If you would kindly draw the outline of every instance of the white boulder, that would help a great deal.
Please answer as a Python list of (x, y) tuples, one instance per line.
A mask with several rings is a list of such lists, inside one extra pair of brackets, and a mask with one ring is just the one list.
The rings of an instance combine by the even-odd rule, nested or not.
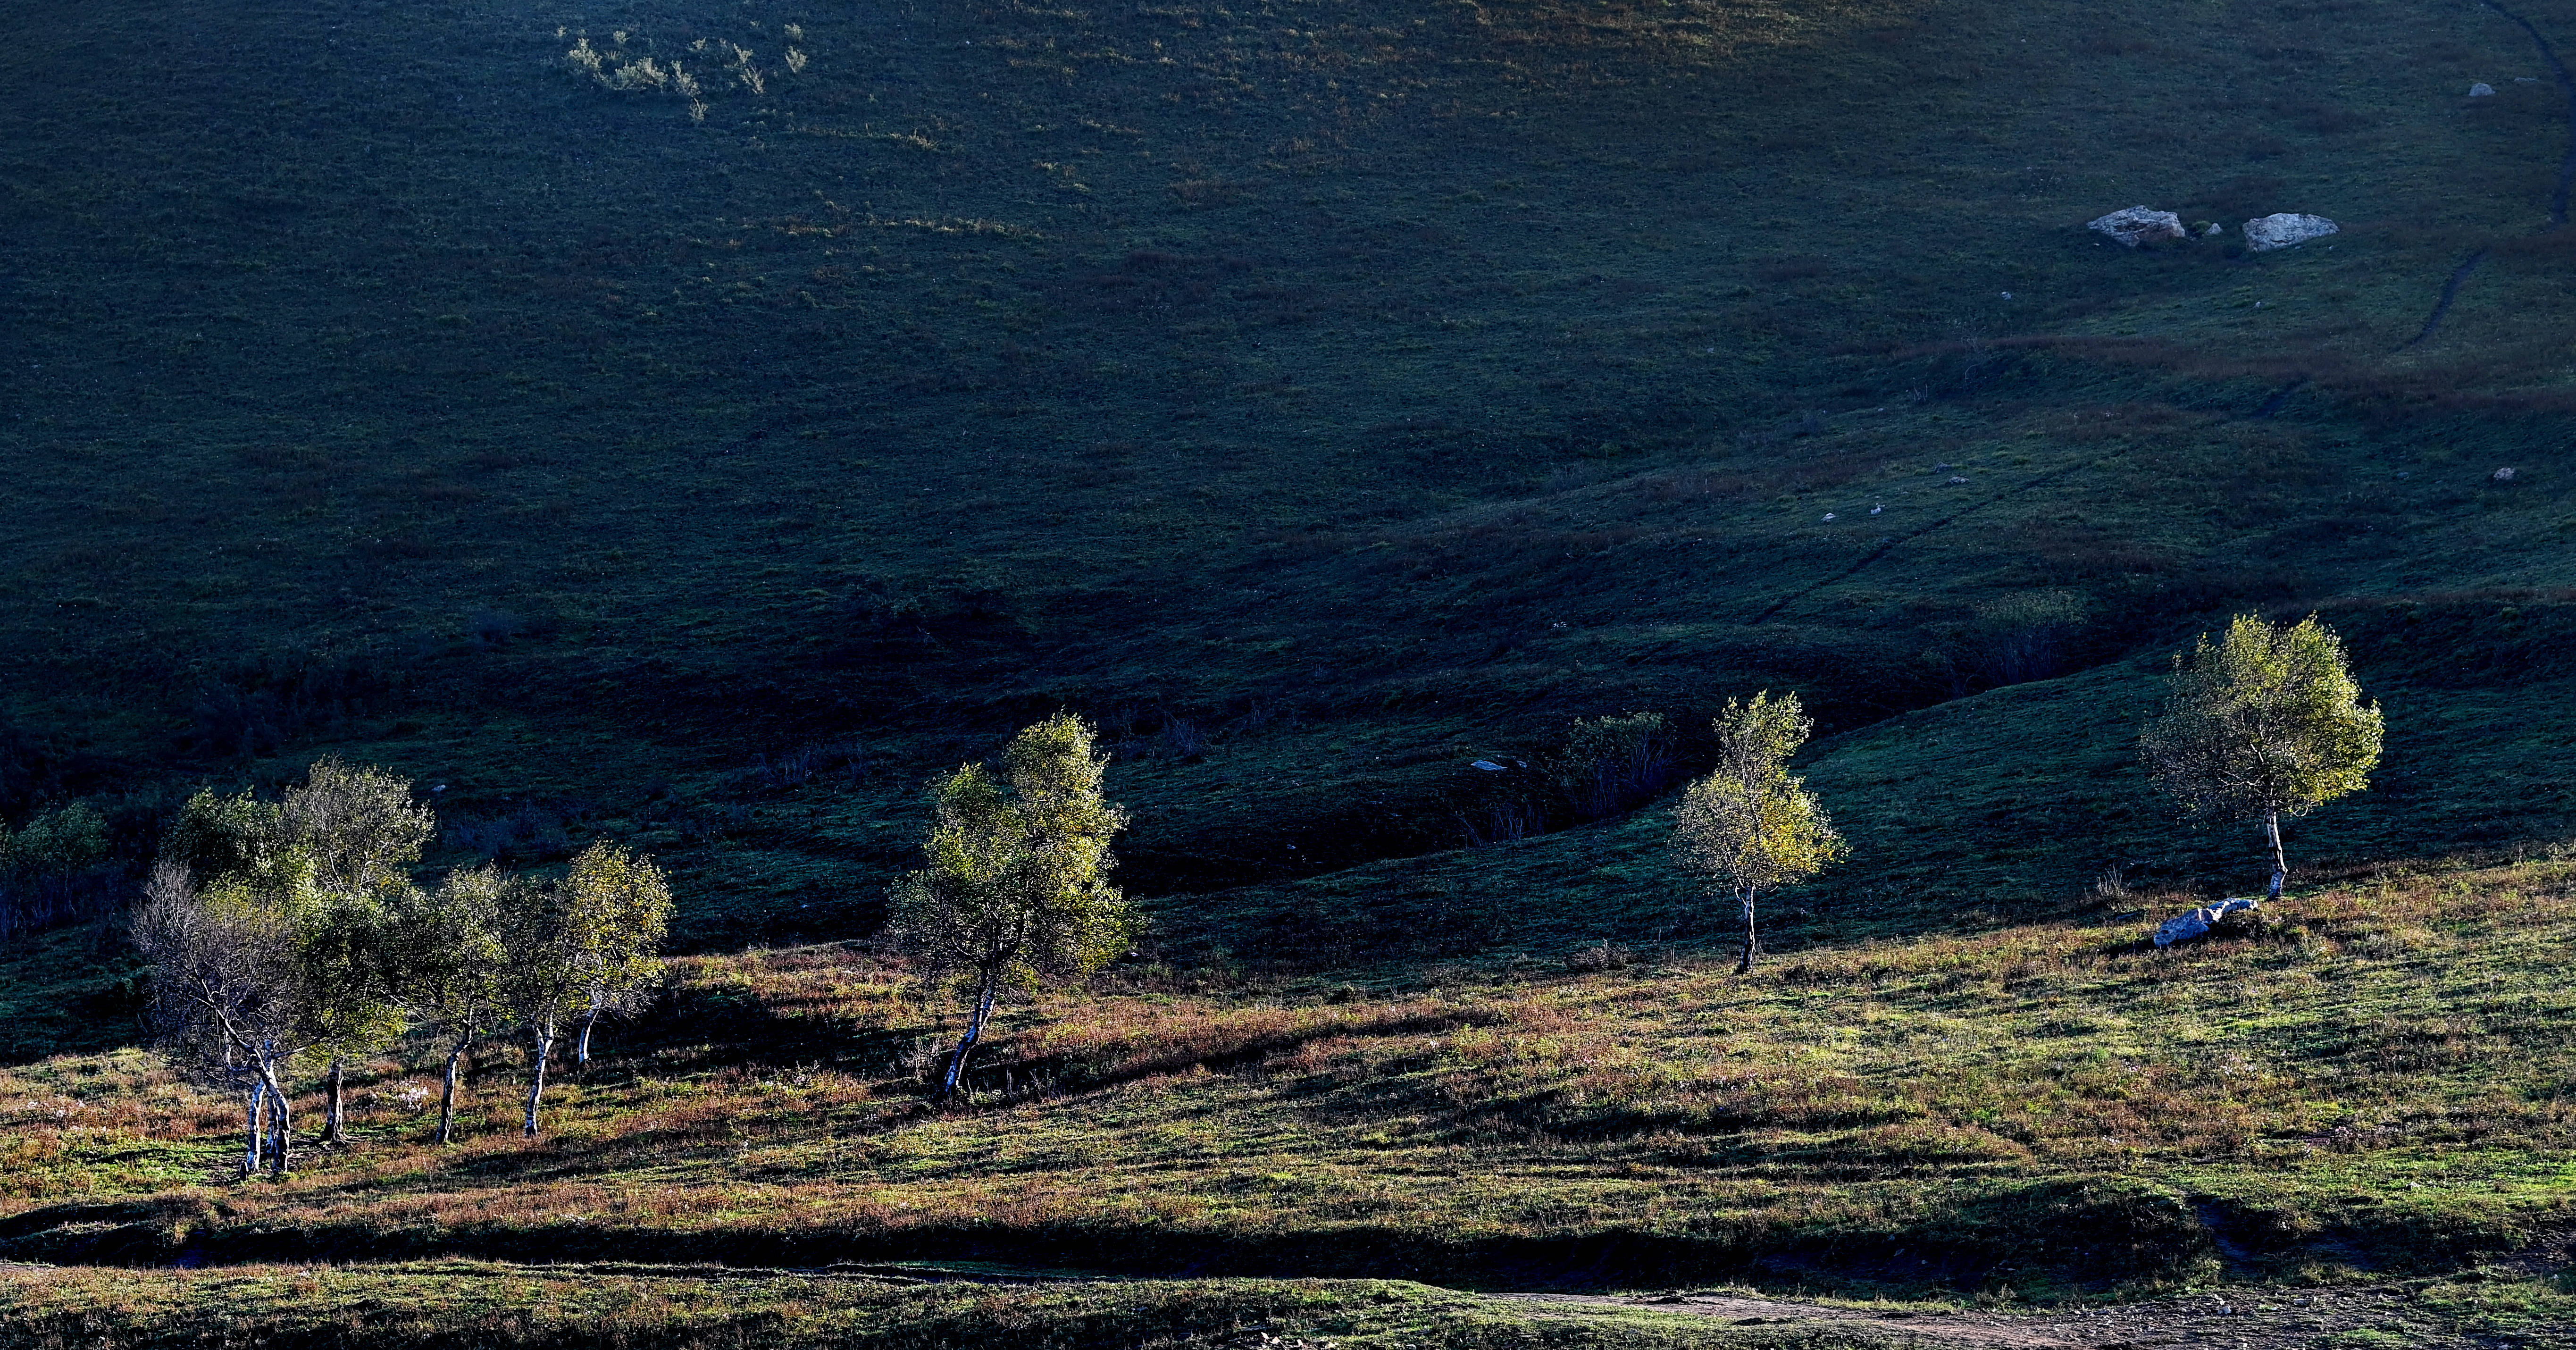
[(2483, 82), (2472, 83), (2467, 96), (2471, 98), (2490, 97), (2494, 96), (2496, 92), (2492, 86)]
[(2141, 205), (2112, 212), (2088, 222), (2088, 228), (2132, 249), (2149, 242), (2185, 238), (2186, 230), (2177, 214)]
[(2278, 213), (2245, 222), (2243, 229), (2248, 248), (2255, 251), (2267, 251), (2294, 246), (2313, 239), (2339, 233), (2339, 227), (2331, 220), (2320, 216), (2297, 213)]
[(2152, 940), (2158, 948), (2169, 947), (2175, 943), (2205, 936), (2218, 918), (2228, 913), (2259, 908), (2260, 900), (2250, 897), (2234, 897), (2168, 920), (2158, 928)]

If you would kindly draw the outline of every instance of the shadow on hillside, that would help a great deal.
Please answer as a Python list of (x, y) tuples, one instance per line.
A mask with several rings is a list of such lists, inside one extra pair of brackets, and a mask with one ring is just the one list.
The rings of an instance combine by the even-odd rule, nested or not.
[(2433, 1230), (2358, 1213), (2316, 1232), (2206, 1197), (2179, 1197), (2146, 1182), (2106, 1178), (1997, 1184), (1979, 1194), (1942, 1196), (1938, 1208), (1869, 1222), (1826, 1220), (1802, 1227), (1764, 1220), (1734, 1226), (1719, 1220), (1694, 1233), (1614, 1228), (1564, 1236), (1464, 1237), (1452, 1233), (1362, 1227), (1320, 1232), (1243, 1234), (1097, 1223), (895, 1227), (880, 1219), (836, 1228), (622, 1229), (577, 1222), (386, 1229), (357, 1224), (286, 1228), (228, 1219), (206, 1198), (48, 1205), (0, 1220), (0, 1259), (102, 1266), (450, 1258), (558, 1262), (633, 1261), (811, 1268), (861, 1262), (982, 1262), (1081, 1273), (1179, 1278), (1243, 1276), (1404, 1278), (1483, 1288), (1670, 1287), (1725, 1279), (1779, 1290), (1829, 1283), (1851, 1292), (1952, 1294), (1984, 1288), (2007, 1272), (2015, 1285), (2055, 1284), (2099, 1291), (2217, 1275), (2290, 1275), (2323, 1259), (2350, 1269), (2438, 1271), (2518, 1249), (2559, 1251), (2563, 1232), (2525, 1233), (2499, 1223)]

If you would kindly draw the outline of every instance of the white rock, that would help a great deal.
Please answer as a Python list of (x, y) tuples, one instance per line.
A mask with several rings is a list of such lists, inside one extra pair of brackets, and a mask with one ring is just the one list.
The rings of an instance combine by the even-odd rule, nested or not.
[(2228, 913), (2259, 908), (2260, 900), (2250, 897), (2231, 897), (2218, 903), (2169, 920), (2160, 925), (2153, 938), (2154, 944), (2160, 948), (2206, 935), (2215, 920)]
[(2493, 481), (2500, 482), (2512, 482), (2516, 476), (2516, 470), (2511, 467), (2500, 467), (2491, 476)]
[(2474, 98), (2494, 96), (2496, 91), (2487, 83), (2473, 83), (2468, 92), (2468, 97)]
[(2339, 227), (2331, 220), (2320, 216), (2297, 213), (2278, 213), (2246, 222), (2243, 228), (2248, 247), (2255, 251), (2266, 251), (2289, 247), (2317, 238), (2339, 233)]
[(2185, 238), (2184, 227), (2177, 214), (2141, 205), (2112, 212), (2089, 222), (2088, 228), (2133, 249), (2151, 241)]
[(2208, 927), (2208, 920), (2201, 918), (2199, 910), (2167, 921), (2158, 928), (2153, 939), (2156, 947), (2168, 947), (2176, 942), (2197, 938), (2206, 934)]

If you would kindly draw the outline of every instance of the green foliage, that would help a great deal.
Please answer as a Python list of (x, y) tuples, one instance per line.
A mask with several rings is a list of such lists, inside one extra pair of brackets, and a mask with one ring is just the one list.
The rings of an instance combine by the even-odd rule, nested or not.
[(564, 896), (565, 923), (575, 942), (572, 965), (585, 988), (585, 1012), (632, 1011), (665, 971), (660, 951), (668, 926), (672, 897), (666, 876), (652, 860), (609, 842), (597, 842), (578, 853), (561, 885)]
[(2189, 653), (2176, 656), (2164, 707), (2142, 736), (2142, 751), (2157, 780), (2191, 813), (2238, 819), (2301, 815), (2326, 802), (2365, 789), (2382, 747), (2383, 718), (2376, 704), (2364, 704), (2338, 638), (2312, 615), (2285, 629), (2253, 615), (2238, 615), (2216, 646), (2204, 634)]
[(15, 868), (41, 873), (61, 874), (96, 865), (108, 858), (107, 822), (86, 802), (75, 802), (35, 817), (13, 839), (0, 832), (0, 860)]
[[(432, 812), (414, 800), (412, 782), (399, 774), (326, 755), (312, 763), (303, 781), (287, 789), (275, 811), (277, 838), (287, 847), (302, 850), (312, 862), (319, 886), (348, 895), (367, 895), (405, 883), (407, 865), (417, 862), (436, 829)], [(234, 807), (228, 815), (247, 815)]]
[(490, 866), (452, 871), (433, 891), (412, 890), (396, 898), (393, 929), (397, 997), (423, 1022), (437, 1028), (444, 1040), (466, 1042), (490, 1027), (499, 1014), (502, 998), (502, 976), (508, 956), (503, 937), (505, 916), (526, 907), (527, 883)]
[(1731, 698), (1714, 722), (1719, 764), (1710, 774), (1691, 784), (1675, 814), (1673, 847), (1680, 862), (1712, 883), (1740, 895), (1810, 879), (1846, 855), (1846, 845), (1822, 807), (1785, 765), (1805, 742), (1812, 728), (1794, 693), (1773, 701), (1765, 690), (1746, 703)]
[(403, 974), (394, 964), (403, 950), (395, 931), (395, 915), (380, 897), (327, 889), (301, 920), (296, 942), (306, 968), (303, 981), (312, 992), (311, 1024), (316, 1048), (332, 1058), (352, 1056), (391, 1045), (406, 1029), (406, 1011), (396, 994)]
[(1785, 767), (1813, 729), (1794, 692), (1774, 701), (1765, 690), (1746, 702), (1731, 698), (1713, 723), (1718, 766), (1688, 788), (1674, 815), (1671, 848), (1681, 864), (1713, 886), (1728, 889), (1741, 905), (1744, 926), (1739, 969), (1749, 970), (1758, 949), (1754, 912), (1759, 891), (1807, 880), (1847, 855), (1847, 846), (1821, 805)]
[(2284, 630), (2254, 615), (2238, 615), (2216, 647), (2203, 635), (2189, 654), (2176, 656), (2164, 708), (2141, 737), (2142, 752), (2159, 784), (2179, 800), (2188, 813), (2263, 821), (2274, 857), (2270, 895), (2279, 896), (2288, 872), (2279, 821), (2364, 788), (2382, 750), (2383, 720), (2377, 705), (2364, 705), (2339, 641), (2314, 615)]
[(550, 1039), (562, 1022), (580, 1014), (587, 1005), (588, 983), (580, 963), (590, 935), (583, 931), (563, 889), (506, 877), (491, 883), (502, 959), (498, 982), (500, 1006), (516, 1025)]
[(223, 878), (259, 875), (268, 869), (285, 845), (278, 806), (260, 801), (247, 791), (224, 796), (203, 788), (186, 802), (163, 842), (163, 856), (184, 865), (196, 878), (209, 883)]
[(1620, 716), (1576, 720), (1567, 732), (1564, 742), (1543, 761), (1549, 777), (1583, 819), (1597, 819), (1611, 815), (1662, 788), (1673, 763), (1666, 718), (1657, 712), (1638, 712)]
[(1032, 990), (1045, 982), (1084, 979), (1129, 949), (1136, 919), (1107, 875), (1115, 862), (1109, 849), (1126, 816), (1102, 795), (1101, 776), (1108, 759), (1093, 753), (1093, 729), (1069, 714), (1059, 714), (1020, 733), (1007, 748), (1000, 782), (978, 765), (964, 765), (932, 786), (934, 820), (923, 842), (930, 866), (903, 879), (895, 888), (889, 926), (899, 946), (926, 974), (958, 978), (986, 990), (1001, 986)]

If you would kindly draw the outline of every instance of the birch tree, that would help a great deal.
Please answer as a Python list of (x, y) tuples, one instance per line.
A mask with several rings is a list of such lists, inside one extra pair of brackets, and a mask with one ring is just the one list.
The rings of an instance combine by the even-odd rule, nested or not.
[(2254, 615), (2239, 615), (2216, 645), (2204, 634), (2189, 653), (2176, 655), (2164, 705), (2142, 736), (2140, 750), (2153, 776), (2191, 815), (2260, 823), (2273, 862), (2267, 897), (2278, 900), (2288, 875), (2280, 822), (2365, 787), (2382, 750), (2383, 718), (2376, 704), (2364, 704), (2338, 638), (2312, 615), (2285, 629)]
[(433, 813), (415, 801), (411, 781), (385, 770), (324, 756), (275, 805), (202, 793), (190, 802), (174, 835), (174, 851), (192, 864), (201, 883), (217, 886), (232, 882), (275, 896), (299, 888), (307, 898), (291, 907), (314, 1044), (327, 1056), (325, 1144), (346, 1144), (345, 1069), (348, 1060), (392, 1045), (405, 1027), (400, 1003), (395, 999), (390, 901), (410, 890), (408, 871), (435, 832)]
[(326, 890), (349, 895), (377, 895), (407, 879), (409, 865), (416, 863), (435, 833), (434, 813), (413, 798), (413, 782), (389, 771), (325, 756), (312, 763), (303, 782), (287, 788), (276, 810), (277, 833), (284, 845), (301, 850), (311, 861), (317, 885)]
[(132, 919), (133, 940), (152, 967), (149, 1014), (172, 1058), (198, 1075), (244, 1092), (247, 1124), (242, 1173), (255, 1174), (264, 1161), (282, 1178), (291, 1165), (290, 1089), (294, 1067), (322, 1038), (297, 911), (311, 899), (303, 888), (256, 889), (236, 876), (201, 889), (183, 864), (166, 860), (156, 867)]
[(580, 941), (563, 888), (517, 884), (506, 886), (499, 895), (497, 934), (503, 958), (497, 981), (500, 1009), (528, 1043), (529, 1073), (523, 1132), (528, 1138), (538, 1135), (542, 1096), (553, 1049), (566, 1022), (581, 1015), (587, 1002), (587, 982), (580, 964)]
[(1138, 920), (1106, 875), (1115, 866), (1110, 846), (1127, 818), (1103, 796), (1102, 774), (1108, 760), (1094, 752), (1094, 731), (1076, 717), (1062, 713), (1019, 732), (1006, 750), (999, 781), (979, 765), (964, 765), (931, 785), (934, 819), (923, 843), (928, 867), (904, 878), (893, 890), (889, 927), (898, 945), (927, 979), (956, 986), (967, 998), (968, 1024), (948, 1063), (938, 1095), (953, 1095), (999, 994), (1084, 979), (1130, 949)]
[(1677, 811), (1671, 845), (1678, 860), (1714, 888), (1723, 887), (1739, 904), (1743, 928), (1738, 974), (1752, 970), (1758, 950), (1757, 903), (1761, 891), (1809, 879), (1846, 855), (1846, 845), (1820, 804), (1785, 767), (1813, 730), (1794, 693), (1773, 701), (1765, 690), (1746, 703), (1731, 699), (1713, 723), (1719, 761), (1710, 774), (1690, 784)]
[(296, 918), (296, 947), (302, 963), (313, 1042), (326, 1059), (324, 1145), (338, 1148), (347, 1144), (344, 1081), (346, 1061), (391, 1046), (405, 1032), (406, 1020), (397, 996), (399, 954), (392, 929), (393, 915), (384, 895), (326, 891), (320, 891)]
[(667, 931), (672, 899), (666, 877), (650, 859), (601, 841), (576, 856), (564, 883), (569, 925), (577, 936), (575, 963), (583, 982), (585, 1001), (575, 1052), (577, 1068), (589, 1065), (593, 1028), (603, 1015), (630, 1015), (643, 1009), (665, 968), (658, 952)]
[(524, 883), (489, 866), (452, 872), (435, 892), (407, 894), (394, 920), (398, 956), (396, 994), (413, 1015), (431, 1028), (446, 1055), (435, 1143), (451, 1143), (461, 1066), (479, 1038), (491, 1032), (504, 1018), (502, 981), (508, 954), (503, 941), (503, 913), (527, 903)]
[(542, 1096), (555, 1048), (566, 1027), (594, 1016), (602, 1007), (638, 998), (661, 971), (659, 947), (670, 909), (670, 892), (658, 867), (615, 846), (602, 844), (585, 850), (564, 882), (546, 887), (506, 882), (494, 894), (495, 931), (502, 957), (496, 981), (498, 1007), (527, 1041), (531, 1064), (523, 1132), (532, 1137), (539, 1132)]

